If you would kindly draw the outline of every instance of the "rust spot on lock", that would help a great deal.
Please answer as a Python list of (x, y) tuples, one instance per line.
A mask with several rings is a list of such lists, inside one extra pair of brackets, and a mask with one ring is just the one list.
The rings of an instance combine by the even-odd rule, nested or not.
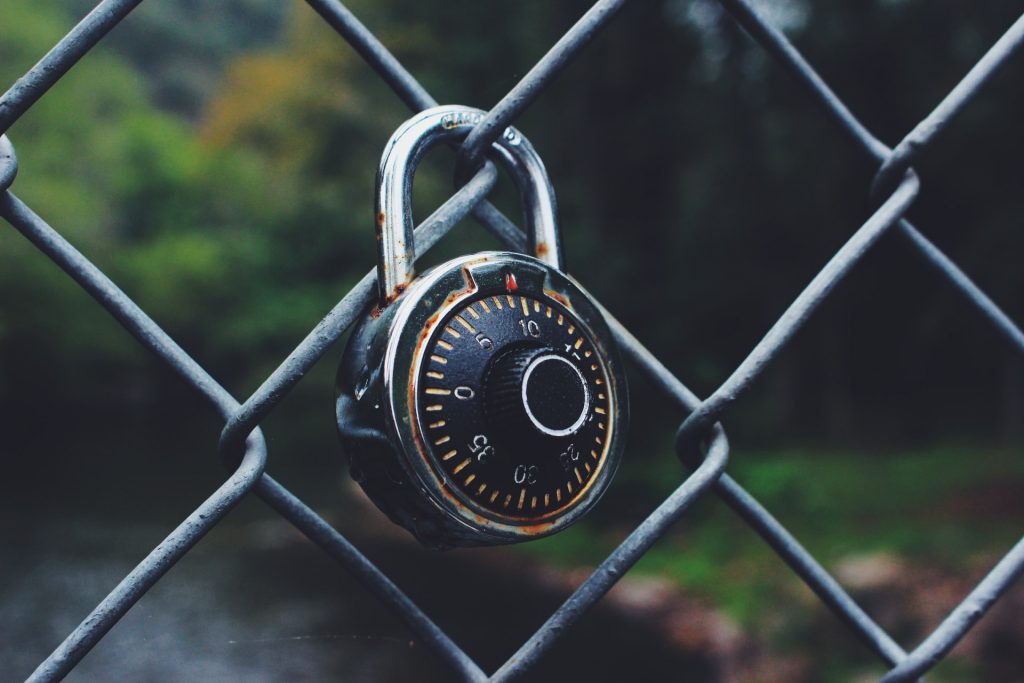
[[(411, 422), (413, 437), (421, 458), (425, 462), (429, 469), (434, 470), (428, 455), (428, 446), (424, 441), (420, 429), (418, 413), (416, 409), (416, 394), (417, 384), (415, 376), (416, 363), (412, 363), (410, 377), (407, 383), (407, 400), (410, 411), (410, 415), (414, 416)], [(425, 322), (417, 338), (415, 346), (414, 357), (419, 358), (428, 341), (428, 340), (441, 315), (443, 307), (439, 307)], [(460, 296), (463, 292), (453, 292), (447, 299), (448, 303), (455, 297)]]
[(550, 249), (549, 245), (545, 242), (541, 242), (537, 243), (535, 251), (536, 251), (536, 256), (540, 258), (544, 257), (549, 253)]
[(544, 290), (545, 295), (557, 301), (567, 308), (567, 309), (572, 310), (572, 307), (567, 297), (558, 292), (551, 290)]
[(383, 226), (385, 222), (386, 218), (386, 213), (382, 211), (378, 213), (377, 218), (377, 225), (379, 226)]
[[(434, 311), (423, 324), (415, 342), (414, 358), (420, 358), (443, 312), (447, 311), (452, 303), (471, 294), (478, 289), (467, 267), (463, 267), (463, 275), (465, 279), (466, 286), (450, 292), (443, 303), (435, 307)], [(437, 470), (430, 460), (428, 446), (425, 442), (421, 433), (418, 411), (416, 409), (416, 397), (417, 383), (415, 373), (418, 364), (414, 362), (410, 368), (410, 373), (407, 383), (407, 394), (406, 398), (409, 412), (412, 417), (411, 424), (413, 438), (422, 461), (426, 464), (427, 468), (443, 479), (443, 473)], [(447, 492), (447, 484), (443, 487)]]
[[(447, 295), (443, 303), (435, 307), (434, 311), (424, 323), (419, 333), (415, 346), (415, 357), (419, 357), (440, 317), (442, 312), (448, 310), (452, 303), (476, 291), (477, 287), (467, 266), (463, 266), (462, 271), (466, 286), (452, 291)], [(413, 404), (415, 377), (411, 376), (409, 381), (411, 405)], [(407, 285), (401, 285), (399, 293), (405, 289)]]
[(534, 536), (540, 535), (548, 532), (556, 519), (552, 521), (529, 525), (520, 526), (520, 531), (527, 535)]
[[(418, 336), (415, 347), (417, 357), (425, 346), (432, 331), (438, 320), (441, 312), (437, 311), (428, 318)], [(410, 397), (414, 397), (414, 388), (410, 382)]]
[[(408, 283), (400, 283), (395, 286), (394, 291), (387, 296), (384, 302), (384, 306), (389, 305), (399, 298), (409, 286)], [(378, 316), (380, 311), (378, 309)]]
[[(483, 515), (465, 504), (455, 493), (449, 482), (445, 482), (443, 489), (446, 499), (466, 517), (471, 518), (479, 528), (485, 528), (494, 522), (494, 519)], [(530, 524), (518, 526), (518, 531), (527, 536), (538, 536), (548, 534), (560, 517), (555, 518)], [(508, 519), (519, 520), (525, 520), (531, 518), (509, 514)]]

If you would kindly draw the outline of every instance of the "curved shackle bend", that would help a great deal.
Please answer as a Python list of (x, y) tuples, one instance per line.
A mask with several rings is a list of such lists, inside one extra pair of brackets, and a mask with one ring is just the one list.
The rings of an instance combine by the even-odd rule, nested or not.
[[(378, 241), (378, 283), (380, 304), (384, 306), (395, 300), (414, 277), (414, 228), (412, 214), (412, 185), (415, 171), (424, 154), (438, 142), (463, 139), (487, 112), (478, 109), (456, 105), (444, 105), (422, 111), (401, 125), (387, 142), (377, 175), (375, 212)], [(510, 126), (491, 147), (491, 154), (499, 160), (513, 178), (522, 199), (529, 240), (529, 253), (554, 268), (563, 270), (561, 242), (557, 224), (555, 195), (543, 163), (528, 140)]]

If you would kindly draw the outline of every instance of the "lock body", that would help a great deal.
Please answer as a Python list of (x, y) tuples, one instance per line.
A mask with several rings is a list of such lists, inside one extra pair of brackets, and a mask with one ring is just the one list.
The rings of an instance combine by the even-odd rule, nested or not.
[(411, 189), (417, 163), (434, 143), (462, 139), (485, 115), (481, 111), (453, 104), (422, 111), (399, 127), (386, 146), (377, 177), (375, 221), (378, 241), (378, 299), (351, 337), (338, 373), (336, 415), (339, 433), (350, 459), (352, 475), (378, 507), (427, 546), (438, 548), (518, 542), (551, 534), (569, 525), (592, 507), (607, 487), (621, 458), (627, 414), (625, 378), (610, 332), (595, 302), (564, 273), (554, 194), (544, 166), (526, 137), (509, 127), (492, 146), (488, 155), (509, 170), (523, 200), (530, 255), (493, 251), (456, 258), (416, 278)]
[(427, 546), (440, 547), (509, 543), (549, 535), (569, 525), (594, 504), (608, 486), (620, 460), (628, 410), (625, 400), (625, 380), (616, 351), (605, 343), (612, 335), (588, 295), (564, 274), (531, 257), (508, 252), (486, 252), (454, 259), (416, 280), (397, 302), (375, 317), (371, 316), (354, 332), (339, 372), (337, 414), (340, 434), (350, 457), (353, 476), (380, 508)]

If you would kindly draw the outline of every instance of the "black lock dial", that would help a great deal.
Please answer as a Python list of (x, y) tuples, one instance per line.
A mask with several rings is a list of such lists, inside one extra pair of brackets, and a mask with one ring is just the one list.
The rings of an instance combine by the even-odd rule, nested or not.
[(585, 327), (558, 301), (511, 294), (480, 296), (465, 301), (438, 323), (426, 342), (417, 385), (417, 406), (422, 441), (438, 472), (443, 473), (447, 485), (466, 505), (497, 517), (528, 524), (564, 512), (580, 500), (605, 462), (611, 435), (607, 372)]

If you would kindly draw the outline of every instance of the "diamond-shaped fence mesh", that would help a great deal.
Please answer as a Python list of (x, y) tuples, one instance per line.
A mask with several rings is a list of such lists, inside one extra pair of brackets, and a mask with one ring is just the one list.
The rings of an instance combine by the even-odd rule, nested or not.
[[(360, 551), (310, 507), (267, 474), (268, 452), (259, 425), (321, 356), (354, 323), (373, 295), (375, 275), (372, 269), (324, 318), (248, 399), (239, 402), (169, 336), (107, 276), (10, 190), (18, 169), (12, 141), (0, 137), (0, 214), (81, 286), (140, 342), (207, 398), (226, 421), (219, 447), (231, 475), (111, 591), (28, 679), (34, 681), (58, 680), (68, 674), (113, 625), (243, 497), (256, 494), (356, 577), (370, 593), (395, 612), (460, 680), (503, 681), (523, 677), (575, 622), (607, 592), (702, 494), (713, 491), (753, 527), (829, 608), (890, 668), (883, 681), (914, 680), (936, 665), (1001, 596), (1024, 567), (1024, 539), (1008, 551), (929, 636), (908, 651), (869, 616), (781, 523), (726, 472), (730, 448), (720, 421), (836, 286), (887, 231), (899, 231), (922, 259), (941, 273), (1017, 350), (1024, 351), (1024, 334), (959, 268), (904, 217), (921, 187), (911, 166), (1024, 42), (1024, 16), (1016, 21), (923, 121), (891, 150), (863, 126), (780, 31), (768, 23), (747, 0), (720, 0), (721, 4), (765, 50), (796, 77), (858, 147), (880, 165), (871, 190), (878, 207), (815, 276), (723, 384), (703, 400), (688, 389), (626, 329), (606, 312), (622, 350), (685, 416), (676, 434), (676, 448), (693, 470), (497, 671), (487, 673)], [(461, 164), (474, 168), (490, 145), (619, 12), (626, 0), (599, 0), (578, 20), (473, 130), (459, 150)], [(5, 132), (142, 0), (104, 0), (0, 98), (0, 132)], [(486, 199), (498, 176), (489, 163), (417, 228), (417, 251), (429, 250), (461, 219), (470, 215), (511, 249), (523, 250), (525, 235)], [(377, 73), (412, 111), (438, 104), (360, 20), (337, 0), (306, 1)]]

